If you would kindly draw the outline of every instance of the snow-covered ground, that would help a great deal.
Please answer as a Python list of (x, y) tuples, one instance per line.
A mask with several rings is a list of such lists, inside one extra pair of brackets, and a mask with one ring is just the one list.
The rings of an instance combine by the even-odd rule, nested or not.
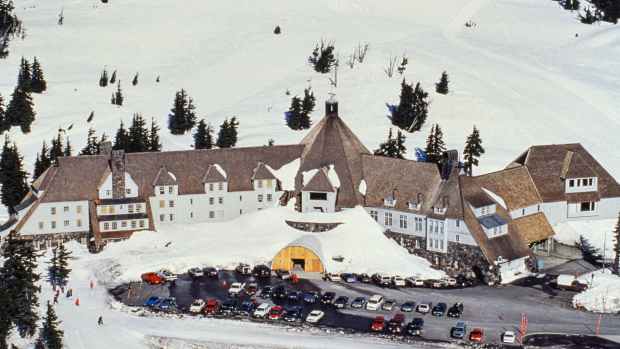
[[(473, 0), (418, 1), (398, 0), (387, 3), (369, 0), (319, 0), (301, 3), (282, 0), (186, 0), (181, 3), (162, 0), (111, 1), (106, 5), (97, 0), (19, 0), (16, 11), (25, 23), (26, 40), (13, 40), (9, 58), (0, 62), (0, 92), (7, 100), (15, 86), (20, 57), (40, 57), (50, 90), (34, 97), (37, 114), (32, 133), (24, 136), (17, 129), (10, 132), (19, 145), (30, 171), (42, 140), (52, 138), (59, 127), (75, 126), (67, 133), (76, 149), (83, 147), (89, 125), (112, 136), (122, 119), (127, 124), (135, 111), (156, 119), (162, 127), (164, 150), (189, 149), (191, 136), (172, 136), (164, 129), (175, 91), (184, 87), (194, 99), (199, 115), (217, 127), (225, 117), (237, 116), (240, 122), (240, 145), (263, 145), (272, 137), (277, 144), (298, 143), (307, 131), (295, 132), (285, 126), (283, 114), (291, 102), (286, 90), (296, 95), (310, 84), (318, 98), (317, 109), (312, 115), (314, 123), (323, 115), (323, 100), (333, 89), (338, 94), (341, 115), (371, 150), (386, 138), (388, 126), (385, 103), (398, 101), (401, 75), (389, 79), (383, 71), (390, 56), (408, 55), (409, 63), (404, 76), (408, 81), (420, 81), (432, 98), (429, 120), (422, 132), (408, 137), (409, 156), (413, 156), (413, 148), (424, 144), (431, 123), (441, 123), (449, 147), (461, 149), (474, 124), (480, 129), (487, 152), (482, 158), (480, 172), (501, 168), (532, 144), (582, 142), (617, 178), (620, 173), (620, 153), (613, 151), (620, 128), (619, 26), (603, 23), (591, 26), (579, 24), (575, 14), (560, 9), (555, 1)], [(328, 76), (315, 73), (305, 62), (319, 39), (334, 41), (341, 60), (337, 90), (329, 86)], [(114, 87), (100, 88), (97, 81), (104, 66), (117, 71), (126, 97), (123, 107), (112, 106), (109, 101)], [(370, 44), (365, 62), (351, 69), (344, 63), (359, 42)], [(445, 96), (434, 93), (434, 84), (445, 69), (449, 73), (451, 94)], [(64, 10), (64, 26), (57, 26), (57, 15)], [(135, 88), (130, 82), (137, 71), (141, 80)], [(283, 35), (273, 35), (274, 26), (281, 25)], [(90, 125), (85, 122), (91, 110), (96, 114)], [(472, 29), (463, 26), (469, 19), (478, 25)]]
[(615, 239), (613, 231), (617, 222), (617, 219), (606, 219), (602, 220), (585, 220), (565, 222), (558, 224), (553, 227), (555, 234), (554, 238), (560, 242), (572, 246), (579, 241), (581, 235), (587, 239), (593, 246), (599, 250), (606, 260), (614, 259), (615, 254), (614, 249)]
[(582, 275), (577, 279), (581, 282), (589, 285), (588, 289), (576, 295), (573, 299), (573, 305), (577, 307), (582, 307), (593, 312), (606, 313), (616, 313), (620, 312), (620, 277), (611, 273), (608, 269), (603, 269)]

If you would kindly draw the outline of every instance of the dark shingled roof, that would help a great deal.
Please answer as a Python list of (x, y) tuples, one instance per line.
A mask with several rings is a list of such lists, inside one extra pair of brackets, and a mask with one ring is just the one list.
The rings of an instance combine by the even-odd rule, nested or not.
[(528, 244), (546, 239), (554, 235), (553, 229), (542, 212), (514, 219), (512, 224), (521, 236)]
[[(512, 211), (518, 209), (523, 208), (542, 203), (542, 200), (527, 169), (527, 168), (520, 166), (487, 174), (476, 176), (477, 180), (483, 188), (501, 197), (504, 201), (508, 210)], [(491, 199), (487, 193), (482, 191), (472, 196), (472, 200), (475, 200), (476, 196), (484, 194), (487, 198)], [(468, 201), (475, 207), (472, 201)]]
[[(590, 177), (596, 175), (598, 179), (598, 191), (601, 198), (620, 197), (620, 186), (616, 181), (581, 144), (567, 144), (532, 146), (528, 151), (515, 160), (516, 164), (524, 165), (528, 170), (542, 199), (546, 202), (554, 202), (568, 200), (565, 191), (565, 182), (561, 176), (574, 177)], [(515, 166), (514, 162), (509, 166)]]
[[(322, 118), (302, 140), (300, 144), (305, 145), (299, 172), (322, 168), (333, 164), (340, 181), (340, 185), (336, 204), (337, 208), (343, 208), (353, 207), (363, 202), (361, 194), (357, 190), (362, 177), (362, 154), (371, 154), (368, 150), (337, 114), (330, 114)], [(298, 191), (303, 186), (300, 172), (296, 179), (296, 187)]]
[(226, 180), (225, 176), (218, 170), (217, 166), (213, 165), (209, 165), (205, 174), (203, 178), (203, 183), (225, 182)]
[(303, 188), (302, 191), (327, 192), (335, 192), (334, 188), (329, 179), (327, 173), (327, 169), (322, 168), (317, 171)]
[(461, 177), (459, 174), (458, 164), (454, 163), (450, 172), (450, 174), (447, 180), (442, 180), (432, 200), (432, 207), (443, 208), (447, 206), (446, 214), (436, 214), (433, 210), (428, 213), (429, 217), (440, 219), (446, 218), (459, 219), (463, 219), (463, 204), (461, 194), (459, 177)]
[(478, 208), (495, 204), (495, 201), (487, 194), (483, 191), (474, 194), (469, 197), (467, 202), (473, 206), (474, 208)]
[(91, 155), (89, 156), (58, 157), (58, 165), (53, 176), (48, 184), (47, 189), (41, 200), (43, 202), (71, 201), (86, 200), (95, 200), (98, 196), (97, 190), (100, 184), (107, 176), (110, 172), (109, 167), (109, 159), (107, 155)]
[(177, 183), (176, 179), (174, 178), (164, 166), (162, 166), (159, 170), (152, 185), (155, 186), (159, 186), (176, 185)]
[(266, 167), (264, 163), (259, 163), (257, 167), (254, 171), (253, 180), (254, 180), (277, 179), (273, 173)]

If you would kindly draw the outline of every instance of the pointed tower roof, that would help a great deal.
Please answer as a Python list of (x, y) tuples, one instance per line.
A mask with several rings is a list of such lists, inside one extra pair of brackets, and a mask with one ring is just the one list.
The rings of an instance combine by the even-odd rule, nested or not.
[(334, 192), (335, 189), (328, 177), (327, 173), (327, 169), (323, 168), (317, 171), (303, 188), (302, 191), (330, 192)]
[(165, 166), (162, 166), (159, 170), (153, 182), (153, 186), (159, 186), (176, 185), (177, 183), (176, 179), (173, 174), (172, 174), (167, 170)]
[(314, 169), (320, 169), (332, 165), (341, 181), (336, 204), (337, 208), (345, 208), (352, 207), (363, 202), (363, 198), (357, 189), (362, 178), (362, 154), (370, 154), (370, 152), (338, 115), (338, 102), (332, 97), (326, 103), (326, 114), (302, 140), (301, 144), (305, 145), (301, 161), (300, 171), (308, 171)]

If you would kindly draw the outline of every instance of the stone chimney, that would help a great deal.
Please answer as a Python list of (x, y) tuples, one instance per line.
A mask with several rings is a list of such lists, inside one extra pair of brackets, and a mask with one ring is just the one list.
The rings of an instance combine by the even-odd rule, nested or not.
[(332, 116), (337, 117), (338, 115), (338, 102), (336, 99), (334, 94), (331, 94), (330, 98), (326, 101), (325, 106), (326, 104), (326, 116)]
[(105, 141), (100, 144), (100, 154), (110, 156), (112, 151), (113, 146), (111, 141)]
[(124, 150), (111, 150), (111, 160), (110, 160), (112, 175), (112, 187), (113, 199), (120, 199), (125, 198), (125, 157)]

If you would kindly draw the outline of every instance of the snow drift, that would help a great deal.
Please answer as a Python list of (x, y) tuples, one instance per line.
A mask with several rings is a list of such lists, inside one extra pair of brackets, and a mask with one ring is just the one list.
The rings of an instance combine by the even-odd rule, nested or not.
[(589, 285), (588, 289), (574, 296), (573, 301), (573, 305), (578, 308), (582, 307), (590, 311), (601, 313), (616, 313), (620, 312), (620, 277), (611, 273), (609, 269), (602, 269), (590, 273), (584, 274), (578, 278), (579, 282)]

